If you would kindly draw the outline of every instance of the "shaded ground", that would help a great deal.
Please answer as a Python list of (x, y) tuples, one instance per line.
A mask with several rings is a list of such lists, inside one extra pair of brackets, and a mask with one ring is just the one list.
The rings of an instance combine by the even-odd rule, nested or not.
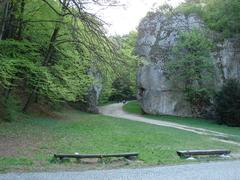
[(156, 167), (152, 168), (134, 169), (126, 169), (97, 171), (77, 172), (66, 172), (44, 173), (16, 173), (6, 174), (0, 175), (0, 180), (33, 180), (56, 180), (66, 180), (64, 179), (73, 180), (134, 180), (181, 180), (239, 180), (240, 178), (239, 169), (240, 171), (240, 161), (233, 161), (231, 162), (216, 162), (208, 163), (194, 164), (174, 166)]
[(19, 156), (19, 155), (23, 156), (23, 155), (27, 156), (31, 156), (31, 153), (27, 151), (20, 151), (22, 150), (31, 147), (31, 149), (36, 149), (40, 146), (38, 145), (42, 143), (43, 139), (37, 138), (39, 139), (37, 139), (33, 137), (30, 138), (18, 136), (7, 136), (1, 135), (0, 138), (0, 157), (3, 156)]
[(192, 132), (197, 134), (210, 136), (213, 138), (212, 139), (226, 143), (232, 144), (240, 146), (240, 143), (236, 141), (230, 140), (233, 135), (231, 135), (224, 133), (210, 130), (202, 128), (198, 128), (190, 126), (180, 124), (172, 122), (169, 122), (147, 118), (143, 116), (134, 114), (130, 114), (124, 111), (122, 107), (123, 107), (123, 104), (121, 103), (115, 103), (117, 104), (112, 104), (100, 107), (100, 111), (102, 114), (114, 117), (122, 118), (135, 121), (141, 122), (154, 125), (168, 127), (174, 128), (186, 131)]

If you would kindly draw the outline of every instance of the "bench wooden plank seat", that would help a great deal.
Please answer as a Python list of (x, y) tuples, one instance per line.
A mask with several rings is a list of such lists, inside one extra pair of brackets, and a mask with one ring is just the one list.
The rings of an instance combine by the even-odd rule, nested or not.
[(181, 157), (187, 158), (192, 156), (205, 155), (228, 155), (232, 152), (229, 150), (185, 150), (181, 151), (177, 151), (177, 154)]
[(129, 159), (133, 158), (131, 157), (136, 157), (140, 154), (136, 152), (131, 152), (133, 153), (126, 153), (110, 154), (54, 154), (55, 159), (56, 158), (59, 158), (61, 160), (67, 158), (74, 158), (78, 159), (89, 158), (98, 158), (115, 157), (123, 157)]

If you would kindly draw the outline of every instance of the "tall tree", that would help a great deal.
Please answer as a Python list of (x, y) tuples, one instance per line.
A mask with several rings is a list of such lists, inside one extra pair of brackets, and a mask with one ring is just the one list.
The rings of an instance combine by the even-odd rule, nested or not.
[(1, 12), (0, 10), (1, 16), (1, 23), (0, 40), (2, 40), (5, 30), (7, 22), (7, 21), (9, 14), (9, 7), (10, 3), (9, 0), (3, 0), (0, 2), (1, 6)]
[(115, 58), (115, 52), (113, 43), (109, 40), (103, 27), (104, 23), (93, 13), (91, 13), (87, 10), (94, 5), (107, 7), (113, 5), (116, 1), (94, 0), (58, 0), (54, 1), (44, 0), (0, 0), (4, 8), (0, 12), (0, 33), (1, 37), (0, 46), (0, 92), (6, 97), (6, 101), (0, 101), (0, 105), (10, 100), (13, 95), (17, 96), (21, 103), (23, 111), (27, 111), (31, 104), (38, 102), (44, 103), (49, 102), (53, 103), (61, 101), (74, 101), (83, 100), (85, 94), (93, 79), (87, 72), (92, 67), (99, 69), (102, 73), (106, 73), (113, 67), (118, 65), (112, 60), (119, 60)]
[[(60, 47), (67, 44), (72, 44), (81, 56), (84, 51), (87, 52), (83, 49), (87, 49), (90, 53), (88, 58), (91, 58), (91, 62), (95, 60), (105, 63), (109, 63), (108, 61), (112, 59), (111, 54), (115, 51), (113, 51), (111, 43), (106, 36), (104, 31), (102, 27), (104, 23), (93, 14), (87, 12), (87, 8), (86, 7), (91, 1), (67, 0), (59, 0), (59, 5), (52, 4), (46, 0), (42, 0), (56, 15), (55, 25), (50, 39), (48, 47), (45, 52), (43, 63), (42, 65), (46, 67), (51, 71), (53, 66), (57, 65), (59, 60), (55, 59), (57, 54), (64, 54)], [(26, 111), (36, 95), (38, 88), (38, 84), (37, 82), (29, 96), (23, 108), (23, 111)], [(91, 2), (96, 4), (101, 5), (100, 1), (93, 1)], [(66, 28), (73, 33), (66, 32)], [(99, 64), (97, 62), (95, 65)]]
[(176, 89), (184, 92), (185, 97), (188, 102), (192, 105), (193, 114), (198, 115), (202, 113), (204, 107), (205, 107), (210, 103), (210, 99), (212, 96), (213, 91), (212, 87), (214, 87), (213, 82), (213, 73), (214, 69), (213, 64), (211, 60), (211, 44), (209, 40), (205, 37), (203, 33), (197, 30), (194, 30), (189, 32), (183, 32), (178, 39), (176, 46), (172, 49), (172, 59), (166, 64), (166, 68), (168, 72), (168, 76), (171, 81)]

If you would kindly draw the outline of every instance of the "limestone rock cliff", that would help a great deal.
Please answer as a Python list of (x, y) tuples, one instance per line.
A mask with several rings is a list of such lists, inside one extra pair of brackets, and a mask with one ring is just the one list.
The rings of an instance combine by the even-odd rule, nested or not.
[(100, 94), (102, 90), (102, 76), (99, 70), (98, 70), (94, 68), (90, 68), (87, 73), (89, 73), (87, 74), (93, 78), (92, 84), (90, 86), (84, 99), (84, 101), (75, 102), (70, 104), (75, 108), (76, 108), (85, 112), (94, 113), (99, 113), (98, 104)]
[[(171, 84), (166, 77), (164, 69), (165, 62), (168, 61), (171, 54), (171, 49), (176, 43), (176, 41), (180, 33), (184, 31), (188, 31), (196, 28), (205, 32), (206, 30), (204, 23), (198, 16), (191, 14), (187, 16), (181, 13), (170, 16), (166, 16), (160, 13), (154, 13), (144, 18), (141, 22), (138, 29), (139, 33), (136, 48), (137, 54), (145, 59), (145, 63), (139, 70), (137, 80), (139, 92), (138, 93), (138, 99), (144, 112), (152, 114), (165, 114), (183, 116), (193, 116), (190, 105), (184, 98), (182, 92), (171, 87)], [(212, 52), (214, 62), (216, 69), (216, 88), (220, 86), (226, 79), (233, 78), (240, 78), (240, 54), (239, 41), (235, 39), (226, 39), (225, 41), (217, 43), (217, 48), (216, 52)]]
[(99, 113), (98, 104), (99, 97), (102, 90), (102, 78), (101, 74), (98, 70), (94, 69), (90, 69), (88, 73), (88, 74), (94, 78), (93, 82), (91, 86), (88, 91), (88, 93), (86, 97), (86, 111), (88, 112), (95, 113)]

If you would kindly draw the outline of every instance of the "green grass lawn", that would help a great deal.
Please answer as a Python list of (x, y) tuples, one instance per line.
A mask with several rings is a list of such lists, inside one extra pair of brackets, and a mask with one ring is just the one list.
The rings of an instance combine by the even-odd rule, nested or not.
[[(154, 119), (157, 120), (161, 120), (166, 121), (173, 122), (185, 125), (189, 125), (195, 127), (205, 128), (206, 129), (213, 130), (225, 133), (236, 136), (240, 136), (240, 128), (236, 127), (229, 127), (225, 125), (221, 125), (217, 123), (217, 122), (213, 120), (209, 120), (197, 118), (190, 118), (173, 116), (165, 115), (152, 115), (142, 114), (142, 112), (139, 103), (136, 101), (132, 101), (124, 105), (123, 109), (127, 112), (136, 114), (140, 114), (148, 118)], [(240, 141), (240, 137), (239, 137), (234, 138)]]
[(30, 118), (9, 123), (0, 123), (0, 171), (4, 172), (15, 171), (45, 171), (65, 169), (80, 170), (98, 168), (112, 168), (111, 162), (104, 165), (100, 163), (94, 164), (90, 167), (86, 164), (79, 164), (73, 161), (64, 163), (54, 162), (51, 161), (54, 153), (106, 153), (129, 152), (140, 152), (140, 166), (151, 165), (185, 163), (189, 161), (180, 159), (176, 154), (176, 150), (187, 149), (212, 149), (225, 148), (230, 149), (234, 152), (239, 152), (238, 147), (212, 140), (208, 137), (199, 135), (192, 133), (171, 128), (162, 127), (120, 119), (98, 115), (83, 113), (76, 111), (69, 111), (62, 113), (63, 117), (58, 119), (40, 118)]

